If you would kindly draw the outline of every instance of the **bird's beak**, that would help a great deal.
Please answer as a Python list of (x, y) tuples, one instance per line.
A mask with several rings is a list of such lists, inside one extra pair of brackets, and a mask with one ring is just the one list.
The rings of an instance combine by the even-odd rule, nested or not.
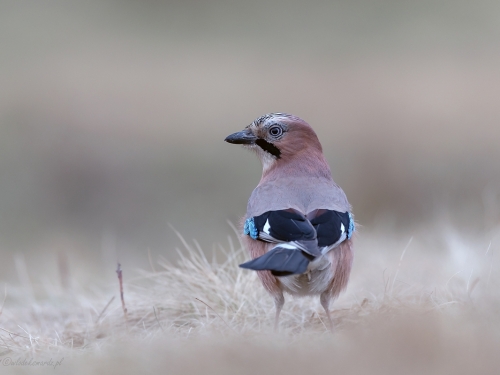
[(254, 144), (257, 139), (257, 137), (248, 129), (246, 129), (246, 130), (234, 133), (226, 137), (225, 140), (226, 142), (234, 144), (244, 144), (248, 145), (250, 144)]

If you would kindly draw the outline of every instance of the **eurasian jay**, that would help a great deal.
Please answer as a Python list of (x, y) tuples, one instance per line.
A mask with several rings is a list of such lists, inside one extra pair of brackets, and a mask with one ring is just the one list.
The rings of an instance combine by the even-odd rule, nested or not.
[(277, 330), (281, 310), (284, 304), (284, 292), (297, 296), (320, 295), (320, 301), (325, 311), (332, 331), (333, 325), (328, 306), (347, 286), (353, 259), (352, 237), (355, 227), (350, 205), (343, 190), (333, 181), (330, 169), (323, 155), (322, 147), (315, 132), (309, 124), (295, 116), (283, 113), (271, 113), (258, 118), (242, 131), (229, 135), (224, 141), (235, 144), (240, 144), (256, 152), (262, 162), (263, 170), (261, 180), (249, 198), (243, 229), (243, 243), (253, 259), (239, 266), (257, 271), (263, 286), (274, 298), (276, 310), (274, 326)]

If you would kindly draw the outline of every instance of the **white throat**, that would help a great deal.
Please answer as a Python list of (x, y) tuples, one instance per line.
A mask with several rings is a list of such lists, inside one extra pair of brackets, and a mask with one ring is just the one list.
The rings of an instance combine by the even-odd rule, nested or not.
[(257, 151), (258, 154), (262, 164), (263, 170), (263, 174), (265, 174), (276, 162), (276, 158), (267, 152), (263, 150), (259, 147), (256, 147)]

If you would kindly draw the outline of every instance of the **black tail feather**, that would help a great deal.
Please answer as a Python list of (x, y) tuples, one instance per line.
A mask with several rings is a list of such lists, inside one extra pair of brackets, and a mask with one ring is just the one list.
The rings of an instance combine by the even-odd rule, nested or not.
[(308, 265), (313, 257), (298, 249), (289, 249), (281, 247), (278, 245), (265, 254), (248, 262), (241, 264), (240, 267), (253, 270), (269, 270), (274, 276), (285, 276), (304, 273), (307, 269)]

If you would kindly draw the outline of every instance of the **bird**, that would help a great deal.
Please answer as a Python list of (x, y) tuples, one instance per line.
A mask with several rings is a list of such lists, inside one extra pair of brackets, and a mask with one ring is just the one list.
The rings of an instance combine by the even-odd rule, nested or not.
[(356, 229), (351, 207), (344, 192), (333, 180), (330, 168), (323, 154), (322, 146), (313, 128), (301, 118), (290, 114), (277, 112), (264, 115), (256, 119), (241, 131), (231, 134), (225, 138), (226, 142), (240, 145), (256, 153), (262, 164), (262, 177), (249, 197), (246, 213), (242, 220), (242, 243), (253, 259), (240, 265), (244, 269), (255, 270), (264, 288), (274, 299), (275, 309), (274, 330), (278, 331), (280, 314), (285, 302), (284, 293), (294, 296), (318, 296), (326, 314), (330, 331), (335, 331), (330, 312), (330, 305), (347, 286), (354, 258), (353, 235)]

